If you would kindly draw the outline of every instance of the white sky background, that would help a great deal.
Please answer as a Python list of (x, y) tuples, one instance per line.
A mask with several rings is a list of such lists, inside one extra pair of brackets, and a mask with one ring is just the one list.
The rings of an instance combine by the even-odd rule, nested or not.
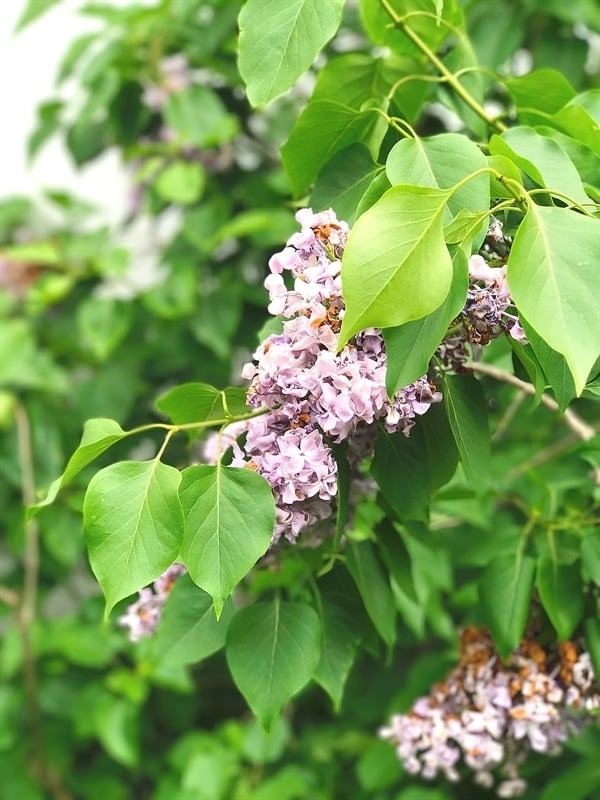
[[(0, 198), (16, 194), (37, 197), (42, 189), (65, 189), (102, 207), (108, 221), (116, 222), (124, 215), (127, 181), (116, 152), (106, 153), (82, 169), (77, 170), (59, 138), (50, 140), (42, 149), (32, 164), (27, 164), (26, 141), (35, 124), (37, 103), (53, 98), (54, 92), (53, 82), (60, 61), (69, 43), (79, 34), (92, 30), (97, 23), (91, 18), (79, 17), (75, 12), (82, 3), (78, 0), (64, 0), (19, 33), (14, 33), (16, 23), (26, 5), (25, 0), (0, 0)], [(125, 0), (112, 0), (114, 5), (121, 5)]]

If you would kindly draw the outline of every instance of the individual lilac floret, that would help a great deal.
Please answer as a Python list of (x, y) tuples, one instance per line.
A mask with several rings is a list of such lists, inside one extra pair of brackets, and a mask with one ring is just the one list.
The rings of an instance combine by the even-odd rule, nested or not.
[(128, 628), (130, 641), (135, 642), (154, 633), (160, 620), (165, 602), (177, 578), (187, 571), (182, 564), (174, 563), (153, 583), (152, 587), (146, 587), (139, 591), (137, 601), (128, 606), (126, 613), (119, 618), (118, 624), (123, 627)]
[(418, 699), (408, 713), (393, 715), (389, 726), (380, 730), (380, 736), (391, 741), (407, 772), (429, 779), (442, 775), (451, 781), (459, 781), (461, 764), (472, 771), (475, 783), (491, 789), (497, 781), (496, 794), (504, 798), (520, 796), (528, 786), (520, 775), (520, 767), (531, 751), (551, 755), (559, 755), (564, 741), (592, 719), (591, 712), (600, 706), (600, 689), (596, 683), (589, 655), (571, 642), (561, 642), (556, 651), (546, 652), (535, 641), (524, 639), (505, 665), (496, 653), (489, 632), (472, 626), (463, 632), (460, 662), (443, 683), (434, 686), (429, 695)]

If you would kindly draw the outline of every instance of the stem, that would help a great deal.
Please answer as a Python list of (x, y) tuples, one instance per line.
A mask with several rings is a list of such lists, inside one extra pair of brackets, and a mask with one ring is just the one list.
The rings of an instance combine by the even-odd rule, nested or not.
[[(35, 619), (39, 570), (39, 528), (35, 519), (30, 519), (25, 525), (23, 564), (24, 576), (20, 607), (18, 608), (17, 619), (23, 647), (23, 666), (27, 713), (31, 736), (32, 758), (32, 771), (44, 785), (47, 781), (47, 770), (41, 712), (38, 702), (38, 677), (34, 651), (31, 638), (31, 627)], [(19, 403), (15, 409), (18, 457), (20, 469), (22, 502), (25, 507), (35, 502), (35, 490), (31, 438), (31, 430), (28, 415), (23, 405)]]
[[(489, 364), (478, 362), (468, 362), (463, 366), (467, 369), (484, 374), (511, 385), (532, 396), (536, 396), (536, 390), (533, 385), (520, 379), (509, 372)], [(595, 428), (588, 424), (571, 409), (566, 409), (563, 416), (565, 422), (578, 438), (584, 441), (588, 441), (596, 435)], [(541, 402), (550, 410), (556, 412), (561, 410), (556, 400), (543, 392), (541, 396)]]
[[(567, 203), (569, 207), (576, 209), (586, 216), (594, 218), (594, 214), (588, 211), (585, 207), (574, 200), (569, 196), (561, 192), (550, 189), (542, 188), (534, 189), (528, 191), (528, 195), (532, 196), (536, 194), (548, 194), (553, 197), (555, 197)], [(595, 206), (591, 203), (590, 204), (595, 208)]]
[(485, 110), (463, 86), (453, 73), (448, 69), (442, 61), (414, 31), (409, 27), (404, 18), (400, 17), (392, 7), (389, 0), (380, 0), (381, 5), (392, 20), (395, 27), (399, 28), (405, 35), (427, 58), (430, 62), (446, 80), (460, 98), (479, 116), (491, 127), (500, 132), (506, 131), (507, 127), (499, 120), (491, 118)]
[[(492, 365), (474, 361), (470, 361), (465, 364), (465, 368), (482, 374), (516, 387), (526, 394), (535, 396), (536, 392), (535, 386), (522, 380), (515, 375)], [(567, 408), (563, 414), (563, 418), (568, 427), (573, 431), (574, 437), (588, 443), (597, 433), (597, 429), (590, 425), (571, 409)], [(527, 462), (531, 467), (546, 461), (557, 453), (564, 449), (565, 443), (561, 442), (557, 450), (555, 445), (551, 445), (536, 456), (538, 457), (544, 454), (541, 460), (534, 458)], [(541, 394), (540, 401), (551, 411), (560, 411), (560, 407), (554, 398), (547, 394)], [(600, 485), (600, 469), (594, 469), (592, 473), (595, 484)], [(518, 468), (517, 475), (526, 470)], [(513, 470), (510, 475), (516, 472)]]
[[(39, 574), (39, 527), (35, 518), (25, 521), (23, 564), (24, 576), (20, 604), (18, 595), (7, 590), (1, 592), (5, 600), (16, 600), (17, 620), (23, 647), (23, 667), (27, 713), (31, 736), (31, 767), (34, 775), (56, 800), (71, 800), (70, 795), (64, 787), (59, 776), (48, 769), (41, 711), (39, 703), (39, 684), (37, 666), (31, 634), (31, 629), (36, 617)], [(27, 507), (35, 502), (35, 484), (30, 420), (26, 410), (20, 402), (15, 409), (18, 457), (21, 477), (21, 490), (23, 507)]]

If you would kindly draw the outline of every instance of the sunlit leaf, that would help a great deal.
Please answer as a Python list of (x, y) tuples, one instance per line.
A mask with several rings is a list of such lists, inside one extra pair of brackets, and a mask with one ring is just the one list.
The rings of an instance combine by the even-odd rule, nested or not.
[(346, 309), (339, 341), (340, 347), (355, 333), (368, 327), (392, 327), (423, 317), (438, 308), (447, 296), (452, 280), (452, 260), (443, 238), (443, 216), (449, 193), (436, 189), (413, 186), (395, 186), (357, 220), (348, 239), (343, 259), (342, 280)]
[(531, 205), (527, 214), (517, 231), (509, 257), (507, 278), (514, 301), (529, 323), (549, 346), (565, 357), (573, 376), (577, 393), (581, 393), (589, 373), (600, 354), (600, 337), (593, 335), (600, 323), (600, 273), (597, 262), (597, 252), (600, 227), (597, 220), (563, 209)]

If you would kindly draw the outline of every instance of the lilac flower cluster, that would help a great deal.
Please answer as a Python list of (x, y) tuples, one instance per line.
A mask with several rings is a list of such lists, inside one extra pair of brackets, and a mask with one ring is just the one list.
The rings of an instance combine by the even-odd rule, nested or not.
[(154, 582), (152, 586), (141, 589), (138, 594), (138, 601), (128, 606), (126, 613), (119, 618), (118, 622), (120, 626), (128, 629), (130, 641), (136, 642), (154, 633), (160, 620), (165, 602), (177, 578), (186, 572), (185, 566), (175, 562)]
[(596, 682), (589, 654), (580, 650), (573, 642), (562, 642), (554, 652), (547, 652), (533, 640), (524, 639), (505, 665), (495, 651), (490, 635), (485, 629), (471, 627), (464, 632), (459, 664), (442, 683), (434, 686), (429, 695), (418, 699), (408, 713), (393, 716), (388, 727), (380, 729), (380, 736), (392, 742), (407, 772), (432, 780), (440, 773), (453, 782), (460, 780), (458, 768), (461, 763), (473, 771), (476, 784), (491, 788), (499, 778), (495, 793), (502, 798), (520, 796), (528, 786), (520, 774), (520, 767), (531, 751), (549, 755), (558, 755), (564, 741), (592, 719), (591, 712), (600, 707), (600, 688)]
[[(243, 377), (250, 381), (248, 403), (256, 409), (269, 409), (269, 413), (248, 421), (245, 444), (234, 446), (233, 465), (252, 468), (265, 478), (275, 494), (277, 514), (274, 543), (282, 536), (294, 542), (303, 529), (330, 516), (337, 489), (337, 468), (331, 446), (347, 440), (353, 454), (367, 454), (374, 441), (378, 420), (391, 432), (402, 431), (407, 436), (416, 419), (442, 398), (425, 375), (389, 399), (385, 388), (386, 358), (383, 337), (378, 329), (367, 329), (352, 339), (339, 353), (335, 353), (345, 308), (341, 284), (341, 259), (349, 229), (331, 210), (316, 214), (305, 208), (295, 215), (302, 230), (292, 235), (284, 249), (269, 260), (270, 274), (264, 282), (270, 296), (269, 313), (284, 318), (282, 333), (270, 335), (254, 353), (254, 361), (243, 368)], [(291, 277), (291, 289), (283, 277), (287, 272)]]

